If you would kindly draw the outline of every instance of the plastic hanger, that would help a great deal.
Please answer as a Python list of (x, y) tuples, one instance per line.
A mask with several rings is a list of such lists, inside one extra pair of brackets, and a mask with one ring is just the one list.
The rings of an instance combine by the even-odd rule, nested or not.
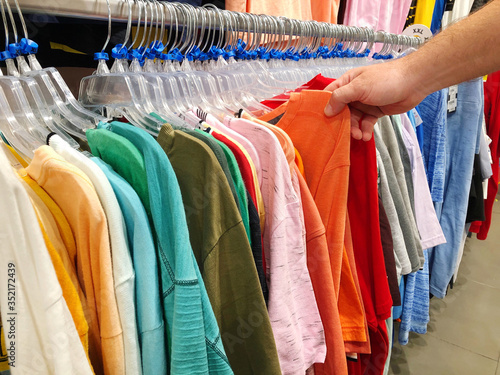
[[(144, 45), (148, 24), (148, 16), (147, 7), (144, 5), (144, 26), (143, 37), (139, 47), (128, 52), (133, 59), (127, 72), (109, 72), (105, 68), (108, 57), (104, 52), (96, 53), (95, 59), (99, 60), (98, 69), (92, 76), (84, 77), (81, 82), (79, 94), (79, 100), (86, 108), (107, 112), (110, 117), (124, 116), (133, 124), (153, 134), (157, 133), (163, 122), (150, 115), (155, 109), (151, 101), (148, 85), (141, 74), (135, 74), (134, 70), (142, 72), (141, 61), (142, 56), (141, 49)], [(125, 70), (123, 63), (115, 65), (116, 70)], [(108, 0), (108, 22), (111, 23), (111, 16), (109, 4)], [(131, 3), (129, 1), (129, 20), (132, 16)], [(140, 7), (145, 4), (141, 1), (137, 1)], [(139, 29), (141, 22), (140, 16), (137, 23)], [(111, 30), (108, 28), (108, 39), (111, 35)], [(128, 25), (132, 26), (130, 21)]]
[[(36, 81), (28, 77), (20, 76), (13, 63), (9, 65), (8, 71), (11, 76), (4, 76), (0, 78), (7, 99), (16, 113), (24, 118), (27, 130), (44, 144), (46, 136), (49, 132), (55, 132), (68, 142), (73, 148), (79, 148), (78, 143), (67, 134), (64, 129), (69, 126), (65, 118), (58, 116), (53, 116)], [(14, 37), (15, 42), (11, 47), (14, 53), (36, 53), (38, 46), (35, 42), (29, 39), (23, 15), (17, 1), (15, 0), (18, 13), (24, 33), (24, 37), (19, 44), (18, 39), (17, 31), (10, 7), (6, 1), (8, 13), (13, 27)], [(16, 57), (20, 71), (25, 71), (30, 69), (22, 55)], [(6, 30), (9, 30), (4, 16), (4, 23)], [(18, 46), (19, 52), (15, 51), (16, 46)]]
[[(0, 112), (0, 130), (9, 143), (25, 157), (32, 159), (35, 149), (45, 143), (41, 142), (35, 129), (34, 135), (30, 133), (31, 128), (30, 120), (33, 121), (32, 116), (23, 118), (20, 114), (19, 108), (16, 104), (16, 96), (9, 86), (5, 91), (4, 86), (0, 84), (0, 108), (3, 108)], [(3, 0), (0, 3), (0, 8), (5, 31), (6, 43), (6, 51), (2, 52), (1, 56), (4, 61), (8, 60), (15, 66), (11, 55), (8, 50), (9, 46), (9, 32)], [(14, 112), (11, 106), (11, 101), (14, 105)], [(10, 103), (7, 95), (6, 90), (10, 97)], [(1, 77), (3, 75), (0, 70)]]
[(29, 54), (28, 59), (31, 70), (22, 72), (24, 76), (31, 77), (37, 81), (45, 100), (49, 106), (56, 107), (55, 112), (62, 114), (72, 124), (72, 128), (64, 129), (81, 139), (85, 139), (85, 130), (93, 127), (101, 121), (105, 121), (106, 118), (91, 112), (82, 107), (73, 95), (59, 72), (54, 68), (48, 68), (42, 69), (34, 54)]

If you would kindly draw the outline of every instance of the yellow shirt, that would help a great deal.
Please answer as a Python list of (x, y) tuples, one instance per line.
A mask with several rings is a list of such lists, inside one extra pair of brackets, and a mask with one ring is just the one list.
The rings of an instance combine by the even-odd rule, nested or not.
[(86, 175), (79, 169), (68, 163), (51, 148), (47, 146), (42, 146), (36, 150), (32, 162), (26, 169), (27, 173), (46, 191), (60, 208), (66, 217), (74, 235), (77, 249), (76, 254), (76, 267), (78, 278), (82, 285), (86, 298), (90, 316), (89, 325), (89, 353), (95, 372), (99, 374), (103, 372), (108, 375), (123, 374), (125, 370), (123, 336), (120, 322), (115, 294), (107, 220), (93, 185)]
[(57, 252), (51, 242), (40, 219), (40, 213), (37, 208), (36, 203), (32, 200), (33, 205), (37, 214), (38, 221), (43, 235), (44, 241), (56, 273), (56, 275), (62, 290), (63, 296), (74, 321), (76, 329), (78, 333), (91, 367), (92, 368), (88, 354), (88, 334), (89, 328), (85, 318), (82, 305), (77, 293), (71, 281)]
[[(42, 215), (41, 218), (48, 236), (54, 247), (58, 253), (73, 284), (78, 292), (81, 299), (86, 300), (76, 273), (75, 265), (76, 261), (76, 247), (75, 240), (68, 221), (59, 207), (54, 201), (27, 173), (25, 169), (19, 169), (18, 174), (22, 180), (31, 189), (27, 192), (35, 202)], [(38, 196), (38, 200), (34, 199)]]
[(422, 24), (430, 28), (431, 26), (432, 20), (435, 4), (435, 0), (418, 0), (415, 15), (414, 24)]

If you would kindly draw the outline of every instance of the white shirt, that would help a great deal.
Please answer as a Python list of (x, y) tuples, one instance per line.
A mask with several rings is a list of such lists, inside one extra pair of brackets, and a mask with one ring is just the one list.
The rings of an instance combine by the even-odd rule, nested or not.
[[(91, 369), (74, 323), (65, 301), (40, 228), (34, 209), (26, 192), (15, 175), (3, 150), (0, 150), (0, 283), (0, 304), (7, 351), (13, 340), (15, 349), (15, 362), (10, 369), (12, 375), (23, 374), (29, 375), (46, 374), (63, 375), (72, 374), (92, 375)], [(11, 287), (15, 284), (15, 303), (12, 304), (14, 294), (9, 292), (9, 283)], [(12, 327), (15, 332), (15, 338), (12, 337)], [(11, 326), (11, 321), (16, 322)]]
[(113, 190), (106, 176), (98, 166), (81, 153), (74, 149), (58, 135), (53, 135), (49, 141), (49, 145), (61, 156), (67, 161), (83, 171), (93, 183), (107, 218), (112, 256), (114, 285), (119, 315), (123, 333), (125, 360), (126, 375), (142, 375), (142, 368), (136, 317), (135, 298), (135, 273), (127, 241), (125, 224), (120, 207)]

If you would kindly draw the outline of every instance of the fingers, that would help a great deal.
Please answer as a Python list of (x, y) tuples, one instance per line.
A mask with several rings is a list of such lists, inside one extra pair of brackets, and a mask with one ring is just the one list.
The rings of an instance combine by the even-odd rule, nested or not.
[(373, 133), (374, 127), (378, 119), (377, 117), (370, 115), (365, 115), (361, 120), (361, 126), (360, 124), (361, 129), (360, 132), (362, 133), (362, 137), (363, 141), (369, 141), (371, 138)]
[(327, 117), (331, 117), (336, 115), (340, 113), (344, 109), (346, 104), (350, 103), (359, 99), (361, 93), (356, 88), (351, 82), (334, 90), (330, 98), (329, 102), (325, 108), (324, 112)]
[(351, 108), (351, 137), (357, 140), (369, 141), (372, 136), (374, 127), (378, 119), (376, 116), (370, 115), (363, 112), (355, 108)]
[(360, 128), (360, 124), (362, 120), (364, 114), (360, 111), (356, 109), (352, 108), (354, 109), (351, 109), (351, 135), (354, 139), (359, 140), (361, 140), (363, 136), (362, 130)]
[(333, 91), (328, 104), (324, 110), (325, 116), (330, 117), (339, 114), (349, 103), (351, 115), (351, 134), (354, 139), (359, 140), (369, 141), (372, 137), (374, 125), (380, 117), (385, 116), (380, 108), (376, 106), (364, 104), (360, 101), (365, 95), (368, 88), (364, 85), (360, 83), (356, 85), (356, 77), (362, 73), (363, 69), (355, 69), (336, 80), (326, 87), (324, 91)]

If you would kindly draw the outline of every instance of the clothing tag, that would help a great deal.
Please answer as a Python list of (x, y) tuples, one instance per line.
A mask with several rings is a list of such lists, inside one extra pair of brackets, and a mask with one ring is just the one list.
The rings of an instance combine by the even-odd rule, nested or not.
[(447, 105), (448, 113), (454, 112), (456, 110), (457, 104), (458, 85), (454, 85), (449, 88), (448, 97), (448, 103)]
[(23, 168), (22, 164), (21, 164), (7, 146), (2, 142), (0, 142), (0, 147), (3, 148), (3, 149), (8, 160), (12, 168), (16, 171), (17, 171)]
[(353, 362), (357, 362), (358, 360), (358, 354), (356, 353), (347, 353), (346, 355), (346, 359)]
[(404, 30), (402, 34), (404, 35), (416, 37), (423, 39), (424, 42), (430, 39), (433, 35), (431, 30), (426, 25), (420, 24), (414, 24), (409, 26)]
[(414, 116), (415, 122), (415, 127), (417, 127), (423, 123), (423, 121), (417, 110), (414, 107), (412, 110)]

